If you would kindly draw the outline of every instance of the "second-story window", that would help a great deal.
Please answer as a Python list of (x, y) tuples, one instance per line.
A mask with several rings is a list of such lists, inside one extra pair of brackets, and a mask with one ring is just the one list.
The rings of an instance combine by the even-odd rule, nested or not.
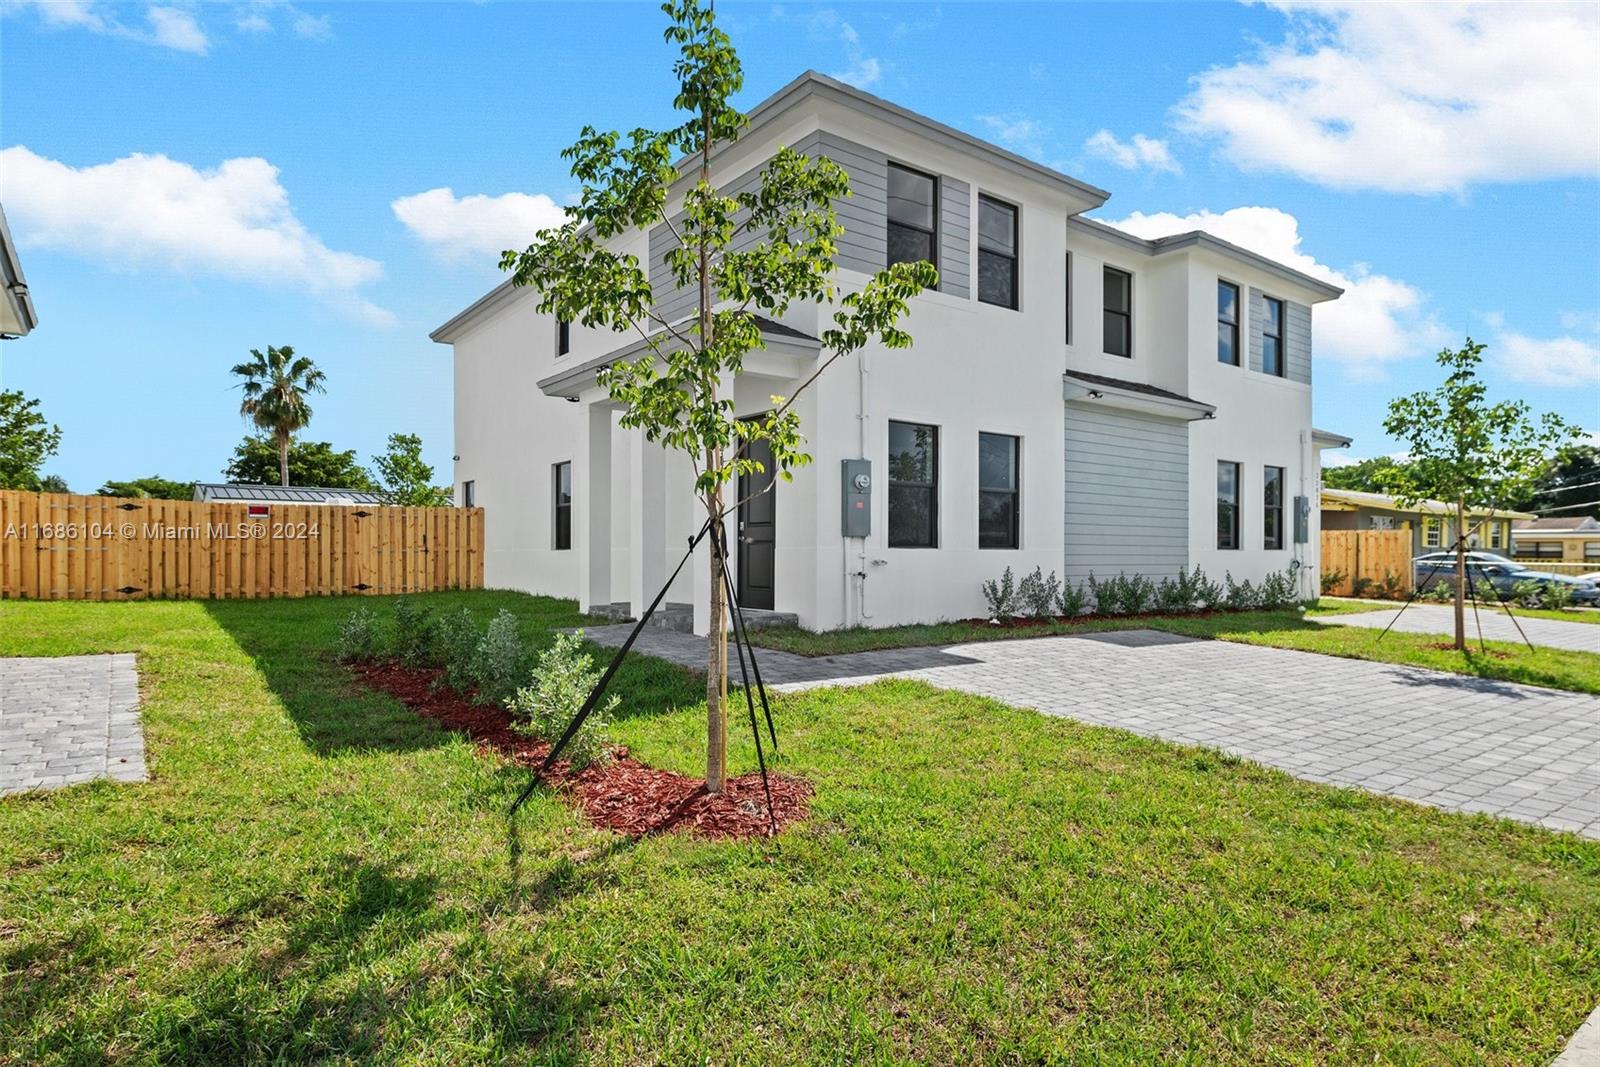
[(1070, 251), (1065, 255), (1064, 266), (1064, 296), (1065, 310), (1064, 331), (1065, 343), (1070, 345), (1072, 341), (1072, 259)]
[(937, 267), (936, 205), (938, 183), (934, 176), (892, 163), (888, 165), (887, 250), (887, 265), (926, 261)]
[(558, 320), (557, 327), (558, 334), (557, 341), (557, 356), (568, 354), (570, 350), (570, 323), (564, 320)]
[(1237, 366), (1239, 362), (1239, 309), (1240, 291), (1238, 286), (1219, 279), (1217, 293), (1218, 304), (1217, 319), (1217, 358), (1220, 363)]
[(1263, 325), (1262, 354), (1262, 369), (1264, 373), (1277, 376), (1284, 376), (1283, 340), (1284, 324), (1284, 305), (1282, 300), (1266, 296), (1264, 300), (1265, 318)]
[(984, 195), (979, 196), (978, 296), (980, 301), (1012, 309), (1018, 307), (1017, 264), (1017, 207)]
[(1132, 327), (1131, 300), (1132, 276), (1126, 272), (1106, 265), (1103, 275), (1104, 294), (1103, 305), (1104, 353), (1131, 358)]

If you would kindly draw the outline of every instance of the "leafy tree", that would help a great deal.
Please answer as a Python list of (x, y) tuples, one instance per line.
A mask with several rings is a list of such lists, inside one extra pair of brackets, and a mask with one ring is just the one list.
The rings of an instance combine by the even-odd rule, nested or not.
[[(374, 491), (379, 490), (369, 472), (358, 463), (355, 450), (335, 451), (330, 442), (294, 441), (288, 450), (287, 463), (290, 480), (281, 484)], [(247, 436), (234, 451), (234, 455), (223, 473), (228, 482), (238, 484), (272, 484), (281, 471), (280, 462), (281, 456), (273, 442), (259, 436)]]
[(193, 496), (195, 483), (170, 480), (157, 475), (125, 481), (108, 480), (97, 491), (97, 495), (105, 496), (146, 498), (172, 500), (190, 500)]
[(1580, 517), (1587, 515), (1600, 518), (1600, 484), (1600, 453), (1600, 447), (1586, 444), (1574, 444), (1560, 450), (1550, 458), (1528, 492), (1516, 501), (1516, 510), (1551, 512), (1559, 516)]
[(422, 442), (418, 434), (391, 434), (387, 441), (387, 451), (374, 460), (385, 495), (390, 503), (397, 505), (430, 507), (449, 506), (452, 498), (451, 488), (433, 486), (434, 468), (423, 461), (421, 454)]
[(1577, 431), (1551, 412), (1533, 420), (1527, 403), (1520, 401), (1489, 402), (1479, 371), (1485, 346), (1468, 337), (1461, 350), (1442, 349), (1436, 360), (1448, 373), (1438, 388), (1393, 399), (1384, 426), (1386, 433), (1407, 443), (1410, 462), (1386, 471), (1385, 484), (1406, 506), (1427, 498), (1454, 504), (1458, 531), (1456, 546), (1455, 648), (1466, 650), (1465, 617), (1467, 506), (1503, 508), (1527, 493), (1544, 468), (1547, 455), (1566, 444)]
[(48, 493), (69, 493), (70, 489), (65, 479), (61, 475), (51, 474), (40, 478), (40, 491)]
[(47, 422), (39, 411), (39, 400), (26, 398), (20, 390), (0, 391), (0, 488), (40, 492), (41, 482), (39, 471), (45, 460), (58, 452), (61, 438), (60, 427)]
[[(711, 183), (711, 157), (737, 138), (748, 120), (728, 102), (744, 85), (741, 62), (710, 8), (697, 0), (671, 0), (661, 6), (670, 21), (664, 38), (677, 47), (675, 109), (685, 114), (681, 124), (665, 130), (636, 129), (627, 135), (586, 127), (565, 155), (582, 192), (561, 226), (541, 231), (524, 251), (506, 251), (501, 260), (516, 284), (540, 290), (539, 310), (566, 322), (640, 336), (647, 351), (638, 359), (602, 369), (598, 379), (623, 410), (621, 426), (639, 429), (648, 440), (687, 454), (694, 465), (696, 494), (717, 537), (731, 508), (723, 488), (739, 474), (764, 471), (743, 446), (761, 440), (771, 448), (776, 477), (788, 482), (794, 468), (809, 462), (791, 397), (773, 397), (773, 412), (758, 420), (740, 421), (723, 383), (740, 373), (745, 355), (764, 346), (754, 313), (780, 317), (797, 299), (833, 305), (833, 326), (822, 331), (819, 369), (794, 391), (798, 395), (831, 363), (876, 339), (888, 348), (906, 348), (912, 337), (897, 325), (910, 298), (938, 281), (931, 263), (899, 264), (876, 275), (861, 289), (840, 295), (835, 280), (839, 227), (832, 203), (849, 195), (848, 174), (837, 164), (783, 147), (764, 165), (758, 189), (726, 197)], [(723, 563), (714, 546), (709, 574), (707, 789), (720, 792), (725, 776), (727, 665)], [(669, 321), (657, 313), (649, 277), (637, 258), (605, 247), (611, 238), (664, 224), (673, 241), (664, 258), (674, 285), (697, 294), (696, 313), (685, 321)], [(677, 156), (686, 159), (691, 186), (678, 198), (673, 196)]]
[(1380, 456), (1337, 467), (1324, 467), (1321, 480), (1326, 488), (1368, 492), (1385, 492), (1386, 478), (1395, 467), (1403, 465), (1391, 457)]
[(292, 346), (268, 347), (266, 354), (252, 348), (251, 360), (234, 366), (230, 373), (243, 379), (240, 412), (259, 428), (271, 434), (278, 450), (280, 485), (290, 485), (289, 449), (293, 435), (307, 426), (312, 416), (312, 410), (307, 400), (308, 393), (325, 393), (325, 376), (308, 357), (296, 357)]

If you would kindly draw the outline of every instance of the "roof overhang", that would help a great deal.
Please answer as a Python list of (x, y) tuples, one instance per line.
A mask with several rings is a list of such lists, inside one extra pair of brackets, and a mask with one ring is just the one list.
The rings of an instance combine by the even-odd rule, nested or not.
[(1352, 445), (1353, 439), (1349, 437), (1328, 431), (1313, 428), (1311, 438), (1313, 446), (1320, 449), (1333, 448), (1347, 448)]
[(1097, 220), (1075, 216), (1068, 219), (1069, 227), (1151, 257), (1191, 248), (1197, 248), (1244, 263), (1302, 288), (1312, 294), (1313, 303), (1339, 298), (1345, 291), (1339, 287), (1203, 231), (1197, 230), (1150, 240), (1123, 231)]
[[(821, 349), (821, 343), (818, 339), (762, 330), (761, 334), (764, 347), (747, 353), (744, 358), (741, 374), (780, 380), (797, 378), (812, 365)], [(596, 387), (598, 370), (618, 363), (637, 360), (647, 355), (663, 333), (658, 332), (649, 339), (641, 338), (603, 355), (559, 370), (554, 374), (538, 381), (537, 386), (547, 396), (577, 399), (586, 391)], [(662, 350), (670, 351), (678, 347), (677, 342), (662, 343)]]
[[(1356, 510), (1365, 509), (1394, 512), (1400, 514), (1417, 514), (1447, 516), (1455, 514), (1455, 505), (1440, 501), (1424, 499), (1403, 506), (1393, 495), (1324, 488), (1321, 492), (1320, 506), (1327, 510)], [(1507, 509), (1470, 506), (1465, 509), (1468, 516), (1484, 518), (1499, 518), (1516, 520), (1534, 518), (1532, 514)]]
[(1076, 379), (1069, 374), (1063, 376), (1063, 394), (1065, 402), (1086, 406), (1108, 407), (1177, 420), (1192, 421), (1214, 417), (1216, 409), (1214, 405), (1175, 395), (1157, 394), (1104, 382), (1089, 382)]
[(21, 337), (31, 332), (37, 324), (37, 316), (12, 237), (2, 208), (0, 208), (0, 336)]

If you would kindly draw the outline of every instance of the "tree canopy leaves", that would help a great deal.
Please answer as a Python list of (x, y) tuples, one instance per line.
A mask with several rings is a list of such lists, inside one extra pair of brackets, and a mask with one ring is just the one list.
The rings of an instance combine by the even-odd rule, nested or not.
[(60, 426), (48, 423), (39, 410), (40, 401), (26, 397), (20, 390), (0, 391), (0, 489), (39, 491), (41, 487), (40, 470), (45, 460), (58, 452), (61, 439)]
[[(377, 492), (379, 488), (368, 471), (358, 463), (356, 450), (336, 451), (329, 442), (294, 441), (287, 451), (291, 485), (350, 489)], [(279, 456), (274, 443), (259, 436), (247, 436), (237, 447), (223, 474), (228, 482), (238, 484), (277, 484)]]

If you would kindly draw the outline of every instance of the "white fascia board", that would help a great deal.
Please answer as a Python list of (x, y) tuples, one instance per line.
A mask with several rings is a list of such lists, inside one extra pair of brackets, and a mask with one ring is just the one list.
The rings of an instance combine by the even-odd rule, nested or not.
[(1118, 408), (1166, 418), (1193, 421), (1214, 417), (1216, 406), (1197, 401), (1163, 397), (1103, 384), (1092, 384), (1064, 377), (1063, 394), (1065, 402), (1076, 404)]

